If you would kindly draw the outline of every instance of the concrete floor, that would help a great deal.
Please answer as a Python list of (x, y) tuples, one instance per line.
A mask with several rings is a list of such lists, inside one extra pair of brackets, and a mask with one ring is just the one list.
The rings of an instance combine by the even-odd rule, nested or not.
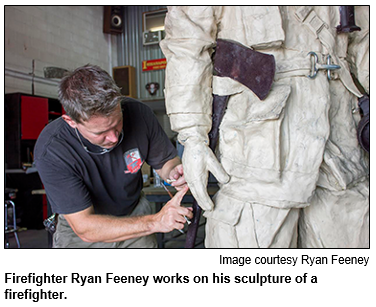
[[(35, 229), (25, 230), (21, 229), (18, 233), (18, 237), (20, 242), (21, 248), (26, 249), (35, 249), (48, 248), (48, 235), (47, 231), (43, 229), (41, 230), (33, 230)], [(17, 245), (14, 234), (10, 233), (12, 234), (8, 234), (9, 248), (18, 248)]]

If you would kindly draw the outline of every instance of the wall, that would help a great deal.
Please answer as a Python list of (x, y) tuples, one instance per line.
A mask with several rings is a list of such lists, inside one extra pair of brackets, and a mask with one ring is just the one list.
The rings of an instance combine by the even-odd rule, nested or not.
[[(166, 8), (166, 6), (126, 6), (124, 15), (125, 29), (124, 33), (118, 36), (118, 60), (119, 66), (130, 65), (135, 67), (136, 69), (137, 98), (143, 101), (149, 101), (154, 100), (156, 104), (160, 105), (159, 100), (163, 100), (162, 106), (164, 106), (164, 97), (163, 93), (165, 74), (165, 70), (148, 71), (144, 72), (142, 70), (142, 61), (165, 58), (158, 44), (143, 46), (142, 21), (143, 12), (154, 11), (162, 8)], [(146, 84), (150, 82), (157, 82), (160, 84), (160, 88), (155, 95), (151, 96), (145, 88)]]
[[(35, 74), (34, 83), (35, 95), (56, 98), (58, 81), (44, 78), (43, 68), (50, 66), (59, 67), (70, 70), (89, 63), (98, 65), (112, 74), (112, 67), (130, 65), (136, 67), (137, 98), (152, 108), (156, 114), (159, 121), (169, 137), (173, 138), (176, 134), (171, 131), (169, 121), (165, 112), (163, 91), (165, 70), (142, 72), (142, 61), (161, 58), (165, 58), (158, 45), (142, 46), (142, 13), (159, 9), (164, 6), (126, 6), (124, 11), (124, 33), (119, 35), (103, 34), (103, 6), (5, 6), (5, 93), (21, 92), (31, 94), (32, 84), (32, 61), (35, 60)], [(160, 83), (160, 88), (155, 96), (151, 96), (144, 87), (149, 82), (156, 82)]]
[[(156, 115), (159, 122), (170, 139), (174, 139), (177, 134), (171, 130), (169, 118), (166, 114), (164, 95), (163, 91), (165, 84), (165, 70), (148, 71), (142, 72), (142, 61), (165, 58), (158, 44), (144, 46), (142, 39), (142, 17), (144, 12), (148, 12), (166, 8), (166, 6), (126, 6), (124, 13), (125, 31), (117, 37), (118, 57), (118, 62), (119, 66), (124, 66), (128, 65), (136, 67), (137, 99), (150, 106)], [(159, 82), (160, 88), (154, 96), (150, 95), (145, 87), (148, 82)]]
[(18, 92), (31, 93), (32, 77), (28, 74), (32, 73), (32, 61), (35, 60), (35, 71), (34, 86), (36, 95), (57, 98), (57, 81), (44, 78), (43, 68), (50, 66), (58, 67), (70, 70), (88, 63), (98, 65), (112, 74), (112, 66), (117, 66), (117, 40), (115, 36), (103, 33), (103, 6), (5, 6), (5, 38), (4, 42), (5, 52), (5, 93)]

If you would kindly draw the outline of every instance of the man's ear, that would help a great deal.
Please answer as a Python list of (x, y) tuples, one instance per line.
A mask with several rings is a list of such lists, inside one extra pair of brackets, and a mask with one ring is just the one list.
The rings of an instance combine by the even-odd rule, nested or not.
[(77, 124), (69, 115), (63, 114), (62, 117), (71, 127), (75, 129), (77, 126)]

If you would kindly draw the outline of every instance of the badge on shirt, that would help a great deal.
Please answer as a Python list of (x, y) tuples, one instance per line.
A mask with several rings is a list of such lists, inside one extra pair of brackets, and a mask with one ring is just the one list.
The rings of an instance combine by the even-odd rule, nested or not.
[(143, 163), (138, 148), (134, 148), (136, 149), (127, 150), (129, 151), (125, 152), (123, 156), (126, 164), (127, 170), (125, 170), (125, 173), (137, 173), (140, 169)]

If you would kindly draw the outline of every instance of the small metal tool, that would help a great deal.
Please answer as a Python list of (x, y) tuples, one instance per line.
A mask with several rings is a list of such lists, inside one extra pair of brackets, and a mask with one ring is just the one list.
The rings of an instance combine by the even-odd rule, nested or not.
[(166, 191), (172, 200), (173, 196), (171, 192), (170, 192), (163, 182), (161, 182), (161, 184)]
[(185, 216), (184, 215), (185, 220), (186, 220), (188, 225), (192, 224), (191, 223), (191, 221)]

